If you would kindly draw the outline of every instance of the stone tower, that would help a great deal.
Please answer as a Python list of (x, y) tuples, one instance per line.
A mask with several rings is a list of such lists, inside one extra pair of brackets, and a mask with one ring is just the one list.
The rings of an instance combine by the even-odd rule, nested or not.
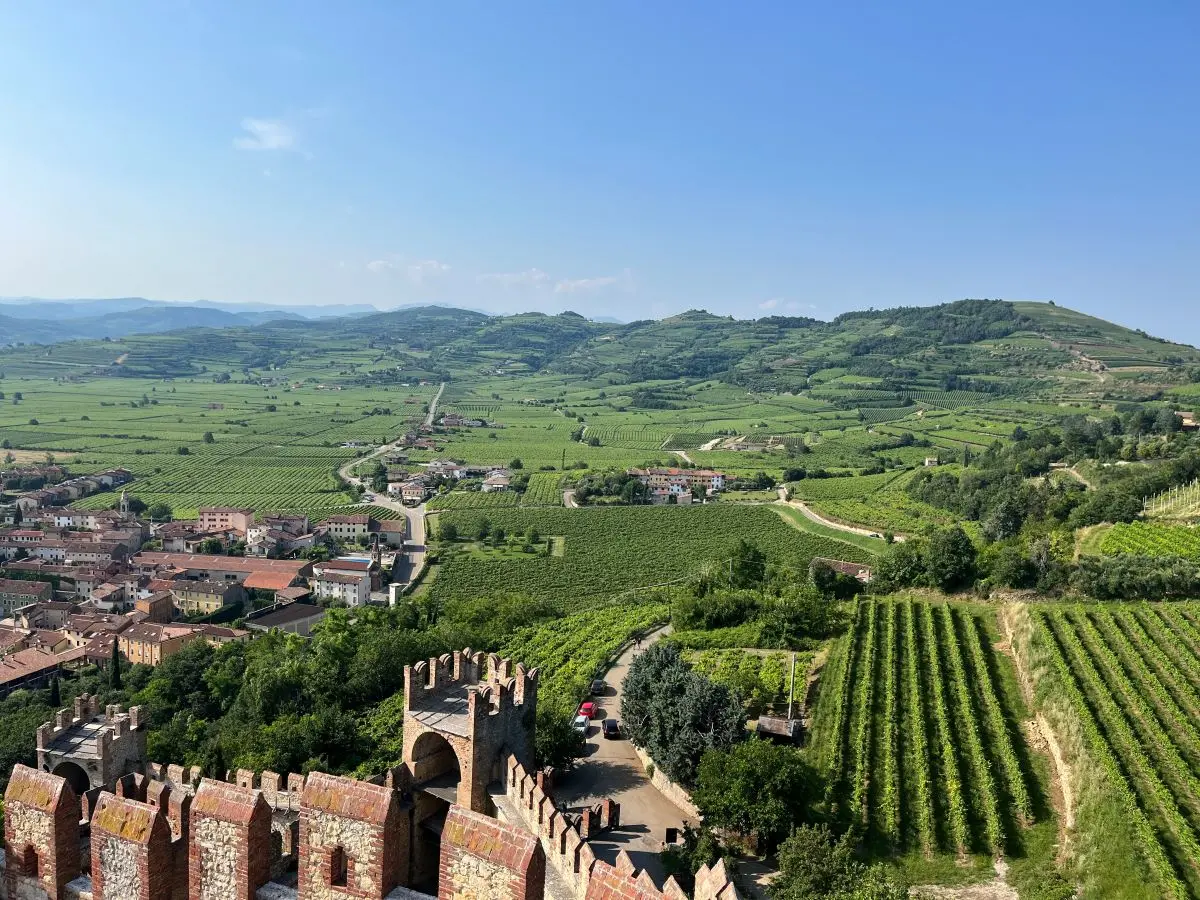
[(116, 705), (109, 705), (102, 714), (98, 709), (96, 696), (83, 696), (75, 698), (74, 707), (58, 711), (53, 722), (40, 726), (37, 731), (37, 758), (39, 770), (61, 776), (66, 779), (77, 796), (82, 797), (90, 791), (106, 788), (112, 790), (117, 780), (123, 776), (144, 771), (146, 760), (146, 724), (141, 706), (132, 707), (127, 713)]
[(410, 771), (414, 790), (443, 783), (446, 789), (456, 783), (453, 803), (476, 812), (486, 812), (488, 804), (487, 784), (502, 777), (502, 761), (510, 754), (523, 765), (532, 769), (538, 672), (494, 655), (485, 656), (468, 648), (405, 668), (404, 762)]

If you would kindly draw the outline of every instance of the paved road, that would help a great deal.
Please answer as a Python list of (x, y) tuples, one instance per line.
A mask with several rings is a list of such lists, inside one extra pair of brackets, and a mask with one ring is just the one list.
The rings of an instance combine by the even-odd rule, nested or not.
[[(407, 542), (411, 547), (407, 554), (408, 562), (406, 577), (400, 580), (406, 584), (415, 579), (424, 567), (426, 554), (425, 503), (415, 507), (408, 507), (384, 494), (374, 494), (375, 499), (361, 504), (379, 506), (403, 514), (407, 520)], [(339, 468), (338, 475), (349, 483), (370, 491), (370, 485), (350, 471), (356, 466), (397, 448), (401, 440), (397, 440), (381, 445), (363, 456), (352, 459)], [(436, 414), (437, 407), (446, 386), (443, 381), (431, 404), (424, 424), (431, 425)]]
[[(622, 654), (606, 674), (607, 694), (597, 699), (601, 712), (588, 733), (588, 755), (573, 772), (559, 780), (555, 785), (554, 798), (562, 808), (579, 809), (598, 802), (605, 797), (611, 797), (621, 804), (621, 828), (591, 841), (591, 846), (600, 858), (613, 863), (619, 850), (624, 849), (639, 868), (646, 868), (660, 884), (664, 878), (658, 856), (667, 827), (682, 828), (687, 815), (652, 785), (631, 743), (625, 739), (607, 740), (599, 734), (599, 720), (604, 717), (619, 718), (621, 684), (638, 649), (633, 646)], [(643, 641), (643, 648), (670, 631), (668, 626)]]
[(432, 426), (436, 415), (436, 410), (447, 383), (443, 382), (440, 385), (437, 393), (430, 404), (429, 411), (425, 419), (425, 425)]

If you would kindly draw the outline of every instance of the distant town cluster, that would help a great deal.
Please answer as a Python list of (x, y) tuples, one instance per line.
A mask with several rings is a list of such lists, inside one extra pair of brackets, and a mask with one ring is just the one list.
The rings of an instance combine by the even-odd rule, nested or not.
[[(201, 507), (195, 519), (155, 522), (135, 512), (124, 488), (133, 478), (122, 468), (72, 479), (61, 465), (40, 465), (5, 472), (44, 481), (46, 485), (20, 494), (0, 510), (0, 697), (20, 688), (44, 687), (60, 672), (94, 664), (105, 665), (118, 653), (132, 664), (157, 665), (192, 641), (204, 640), (216, 646), (277, 629), (306, 637), (331, 606), (354, 607), (395, 602), (395, 586), (388, 583), (388, 571), (406, 547), (407, 519), (379, 519), (367, 513), (337, 514), (315, 524), (303, 515), (262, 513), (244, 507)], [(115, 509), (77, 509), (69, 503), (101, 490), (123, 489)]]

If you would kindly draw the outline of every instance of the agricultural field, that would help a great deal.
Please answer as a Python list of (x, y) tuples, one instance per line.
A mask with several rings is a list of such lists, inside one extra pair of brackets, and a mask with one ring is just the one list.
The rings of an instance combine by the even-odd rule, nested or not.
[[(48, 454), (78, 474), (121, 465), (135, 474), (132, 492), (146, 503), (166, 502), (178, 517), (192, 516), (203, 505), (246, 505), (264, 511), (297, 511), (320, 519), (352, 502), (336, 481), (336, 468), (363, 451), (343, 444), (375, 445), (396, 437), (419, 413), (436, 388), (388, 390), (322, 390), (313, 385), (266, 387), (260, 385), (125, 378), (100, 379), (78, 384), (7, 378), (3, 383), (8, 397), (0, 407), (0, 438), (24, 454)], [(115, 498), (101, 494), (82, 500), (80, 506), (93, 508), (111, 505)]]
[(1049, 649), (1054, 676), (1076, 713), (1087, 749), (1124, 814), (1120, 825), (1128, 831), (1129, 847), (1112, 848), (1122, 854), (1132, 847), (1141, 870), (1124, 873), (1122, 882), (1155, 885), (1154, 897), (1200, 898), (1200, 706), (1200, 605), (1192, 604), (1104, 605), (1040, 608), (1035, 615)]
[(500, 648), (501, 655), (524, 662), (528, 667), (540, 669), (539, 709), (545, 707), (569, 716), (588, 692), (590, 681), (602, 673), (608, 663), (626, 643), (636, 636), (642, 635), (665, 623), (668, 618), (668, 607), (665, 603), (646, 601), (638, 603), (599, 605), (550, 622), (519, 629)]
[(1154, 522), (1117, 523), (1106, 530), (1100, 544), (1101, 552), (1106, 555), (1133, 554), (1159, 557), (1178, 556), (1200, 561), (1200, 527), (1196, 526), (1163, 524)]
[(829, 773), (827, 801), (836, 819), (860, 827), (867, 846), (880, 855), (911, 854), (921, 857), (936, 853), (983, 857), (1023, 855), (1029, 828), (1049, 815), (1018, 724), (1025, 713), (1011, 688), (1012, 677), (1008, 660), (994, 652), (990, 635), (992, 613), (984, 607), (896, 598), (858, 601), (849, 634), (838, 642), (825, 669), (814, 726), (813, 758)]
[(1182, 520), (1200, 520), (1200, 480), (1184, 486), (1172, 489), (1149, 499), (1145, 503), (1144, 516), (1151, 519)]
[(461, 534), (475, 534), (482, 518), (512, 534), (534, 527), (539, 533), (563, 538), (564, 551), (561, 556), (535, 556), (514, 560), (447, 559), (429, 591), (436, 600), (498, 593), (518, 593), (558, 601), (568, 608), (660, 584), (685, 580), (708, 566), (720, 566), (740, 537), (756, 542), (772, 559), (804, 571), (814, 555), (859, 562), (871, 562), (875, 555), (847, 542), (800, 531), (788, 525), (768, 506), (714, 504), (694, 507), (612, 507), (577, 510), (508, 508), (485, 511), (449, 510), (438, 514), (439, 524), (454, 523)]
[(919, 534), (957, 523), (957, 519), (950, 512), (909, 497), (903, 490), (912, 474), (910, 470), (849, 478), (807, 479), (790, 485), (794, 498), (802, 501), (819, 514), (834, 521), (870, 528), (879, 532), (891, 531), (895, 534)]
[[(748, 714), (752, 719), (764, 714), (786, 715), (793, 653), (779, 651), (764, 651), (740, 649), (710, 649), (698, 651), (685, 651), (684, 660), (697, 672), (718, 683), (737, 691), (746, 706)], [(807, 652), (795, 653), (795, 665), (798, 694), (802, 694), (812, 654)]]
[(427, 508), (431, 511), (454, 509), (470, 510), (514, 507), (519, 504), (520, 498), (518, 494), (508, 491), (483, 492), (479, 491), (454, 490), (449, 492), (435, 495), (427, 503)]

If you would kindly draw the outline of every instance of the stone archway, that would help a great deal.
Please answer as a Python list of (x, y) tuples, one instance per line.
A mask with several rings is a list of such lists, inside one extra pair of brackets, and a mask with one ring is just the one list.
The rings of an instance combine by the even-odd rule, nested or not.
[(418, 784), (435, 780), (448, 780), (452, 776), (456, 782), (461, 776), (462, 766), (455, 749), (445, 737), (433, 731), (426, 731), (418, 737), (412, 747), (409, 763), (414, 783)]
[(416, 739), (410, 752), (409, 764), (413, 775), (414, 790), (412, 816), (412, 884), (420, 890), (436, 895), (438, 891), (438, 879), (440, 863), (441, 831), (452, 804), (456, 802), (461, 774), (460, 761), (453, 745), (441, 734), (427, 730)]
[(91, 788), (91, 782), (87, 773), (77, 764), (68, 760), (60, 763), (53, 769), (52, 774), (64, 778), (70, 786), (78, 798), (82, 798)]

